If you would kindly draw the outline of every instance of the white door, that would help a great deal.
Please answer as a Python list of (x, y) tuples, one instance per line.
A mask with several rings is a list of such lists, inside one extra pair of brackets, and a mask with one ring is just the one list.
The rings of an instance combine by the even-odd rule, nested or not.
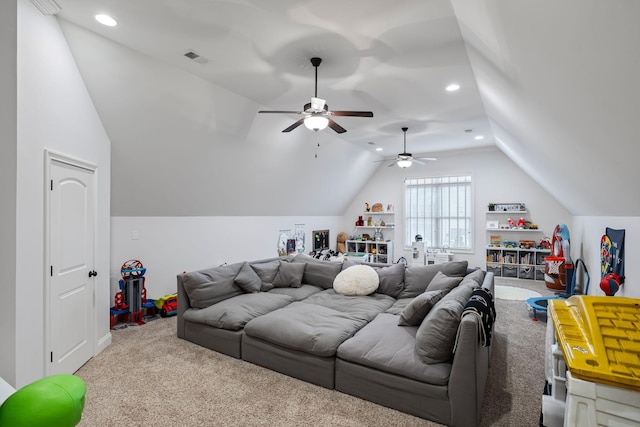
[(94, 355), (94, 300), (95, 274), (94, 267), (95, 237), (95, 174), (93, 170), (69, 163), (50, 159), (50, 169), (48, 223), (48, 258), (49, 262), (48, 319), (48, 374), (74, 373)]

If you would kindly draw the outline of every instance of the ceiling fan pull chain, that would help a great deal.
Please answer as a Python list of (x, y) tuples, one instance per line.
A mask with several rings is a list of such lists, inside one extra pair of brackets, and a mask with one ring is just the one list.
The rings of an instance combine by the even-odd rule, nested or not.
[(319, 136), (318, 131), (315, 132), (316, 138), (316, 144), (315, 157), (317, 160), (318, 156), (318, 151), (320, 146), (319, 141)]

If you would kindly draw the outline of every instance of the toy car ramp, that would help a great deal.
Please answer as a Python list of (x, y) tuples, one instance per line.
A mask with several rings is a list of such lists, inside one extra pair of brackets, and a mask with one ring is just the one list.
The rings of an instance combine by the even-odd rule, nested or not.
[(554, 323), (558, 343), (562, 351), (567, 368), (574, 377), (593, 382), (607, 384), (640, 392), (640, 300), (633, 298), (598, 296), (584, 296), (580, 295), (564, 299), (549, 299), (549, 313)]

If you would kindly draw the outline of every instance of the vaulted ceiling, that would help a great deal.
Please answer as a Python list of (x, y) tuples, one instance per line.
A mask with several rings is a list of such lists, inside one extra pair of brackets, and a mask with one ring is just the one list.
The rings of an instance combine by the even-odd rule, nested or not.
[[(325, 1), (103, 0), (56, 0), (63, 9), (57, 16), (112, 143), (112, 215), (339, 215), (380, 165), (377, 161), (401, 152), (403, 139), (401, 127), (408, 126), (407, 151), (431, 156), (443, 151), (498, 147), (576, 215), (640, 216), (640, 201), (633, 187), (640, 179), (636, 159), (640, 150), (634, 122), (640, 110), (640, 80), (636, 77), (640, 64), (640, 30), (635, 21), (640, 15), (640, 2), (633, 0), (539, 0), (411, 0), (392, 2), (384, 0)], [(300, 110), (314, 93), (314, 71), (308, 59), (315, 56), (324, 59), (318, 70), (318, 96), (327, 100), (330, 110), (373, 110), (374, 118), (335, 117), (348, 132), (339, 135), (329, 129), (315, 133), (302, 126), (289, 133), (280, 132), (300, 117), (294, 114), (257, 114), (257, 110)], [(117, 27), (104, 27), (93, 19), (97, 13), (108, 13), (118, 21)], [(207, 61), (196, 62), (183, 55), (192, 50)], [(460, 90), (448, 93), (444, 88), (451, 83), (460, 84)], [(136, 204), (120, 196), (135, 193)]]

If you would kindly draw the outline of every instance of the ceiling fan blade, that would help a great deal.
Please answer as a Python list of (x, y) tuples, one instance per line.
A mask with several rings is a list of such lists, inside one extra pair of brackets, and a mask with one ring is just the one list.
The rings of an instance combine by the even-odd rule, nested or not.
[(432, 157), (421, 157), (416, 159), (419, 159), (417, 160), (426, 161), (436, 161), (439, 159)]
[(364, 117), (373, 117), (373, 112), (367, 111), (331, 111), (330, 114), (334, 116), (345, 116)]
[(290, 126), (283, 130), (282, 132), (289, 132), (293, 130), (299, 126), (304, 123), (304, 118), (301, 118)]
[(419, 165), (426, 165), (426, 163), (415, 158), (414, 159), (413, 157), (412, 162)]
[(258, 113), (267, 113), (286, 114), (302, 114), (302, 112), (300, 111), (284, 111), (266, 110), (260, 110), (262, 111), (258, 111)]
[(328, 122), (328, 126), (336, 132), (340, 134), (346, 132), (346, 129), (345, 129), (334, 121), (330, 119), (328, 119), (329, 123)]

